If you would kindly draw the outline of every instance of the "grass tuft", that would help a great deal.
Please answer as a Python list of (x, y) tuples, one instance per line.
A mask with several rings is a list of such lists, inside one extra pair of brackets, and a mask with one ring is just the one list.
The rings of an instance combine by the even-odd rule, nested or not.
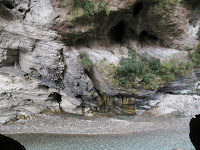
[(92, 62), (87, 54), (83, 53), (84, 54), (80, 54), (80, 56), (81, 62), (80, 62), (82, 67), (89, 72), (93, 65), (93, 62)]

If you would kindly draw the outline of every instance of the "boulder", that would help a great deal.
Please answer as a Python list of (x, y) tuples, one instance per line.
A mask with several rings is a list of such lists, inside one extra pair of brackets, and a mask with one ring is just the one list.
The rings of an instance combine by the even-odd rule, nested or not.
[(157, 104), (155, 108), (153, 108), (150, 110), (148, 111), (150, 112), (156, 116), (171, 115), (169, 114), (176, 116), (176, 117), (191, 116), (196, 115), (194, 114), (200, 113), (200, 99), (198, 95), (178, 95), (168, 94), (164, 94), (162, 97), (161, 101)]

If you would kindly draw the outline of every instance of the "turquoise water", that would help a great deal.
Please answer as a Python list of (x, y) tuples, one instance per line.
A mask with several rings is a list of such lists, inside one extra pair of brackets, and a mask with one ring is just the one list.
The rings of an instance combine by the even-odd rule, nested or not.
[(183, 131), (181, 132), (175, 131), (177, 132), (158, 131), (160, 132), (152, 132), (136, 134), (124, 135), (120, 135), (110, 136), (112, 135), (104, 136), (99, 136), (67, 135), (61, 135), (39, 134), (34, 134), (12, 135), (8, 135), (11, 137), (21, 142), (25, 146), (27, 150), (171, 150), (174, 148), (179, 148), (185, 150), (194, 150), (194, 149), (188, 137), (188, 133)]

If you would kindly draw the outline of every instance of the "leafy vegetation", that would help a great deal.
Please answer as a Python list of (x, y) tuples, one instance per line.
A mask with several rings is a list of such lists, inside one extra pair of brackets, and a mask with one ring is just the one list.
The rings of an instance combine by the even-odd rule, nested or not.
[(114, 76), (115, 71), (117, 66), (116, 65), (112, 63), (107, 63), (107, 61), (106, 63), (107, 59), (104, 59), (98, 62), (97, 63), (96, 65), (98, 69), (106, 80), (111, 86), (115, 87), (119, 86), (118, 82), (119, 81), (115, 79)]
[(198, 40), (200, 40), (200, 28), (197, 34), (198, 36)]
[(160, 60), (152, 57), (153, 58), (146, 59), (142, 59), (138, 57), (135, 51), (129, 51), (129, 57), (127, 58), (122, 57), (119, 64), (120, 65), (116, 67), (113, 78), (118, 81), (119, 86), (125, 87), (128, 88), (133, 88), (135, 85), (140, 86), (146, 89), (151, 89), (155, 90), (166, 83), (173, 81), (177, 75), (179, 77), (187, 75), (191, 72), (192, 68), (192, 64), (190, 61), (184, 62), (180, 62), (172, 61), (167, 63), (161, 64)]
[(193, 62), (195, 67), (200, 67), (200, 44), (199, 44), (194, 52), (190, 53), (190, 57)]
[(88, 55), (86, 54), (80, 54), (81, 64), (81, 65), (85, 70), (90, 71), (91, 67), (92, 69), (93, 64)]
[(67, 1), (65, 0), (60, 0), (61, 3), (65, 3)]
[(182, 1), (180, 0), (154, 0), (155, 2), (159, 4), (159, 6), (163, 7), (167, 5), (176, 5)]
[(174, 74), (176, 76), (182, 77), (189, 74), (189, 72), (190, 74), (193, 67), (193, 65), (191, 61), (186, 61), (188, 62), (184, 62), (174, 63), (172, 69), (171, 70)]
[(73, 8), (82, 8), (84, 13), (86, 16), (93, 15), (94, 15), (95, 11), (95, 8), (92, 2), (88, 0), (73, 0)]
[(87, 17), (91, 16), (99, 12), (103, 12), (102, 11), (106, 13), (107, 15), (109, 14), (109, 10), (107, 4), (106, 4), (102, 2), (97, 2), (93, 0), (72, 0), (72, 5), (74, 9), (82, 8), (81, 9), (83, 10), (83, 14)]

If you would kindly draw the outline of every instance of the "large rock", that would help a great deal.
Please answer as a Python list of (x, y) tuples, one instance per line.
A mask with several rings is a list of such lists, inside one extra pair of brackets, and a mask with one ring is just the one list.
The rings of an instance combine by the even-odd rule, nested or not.
[[(76, 71), (76, 63), (72, 62), (73, 57), (66, 61), (65, 60), (65, 55), (67, 48), (60, 40), (59, 36), (55, 31), (51, 30), (55, 13), (53, 13), (53, 8), (50, 1), (24, 1), (1, 1), (0, 3), (2, 15), (1, 13), (0, 24), (1, 29), (0, 40), (0, 66), (14, 66), (19, 67), (18, 73), (21, 71), (20, 75), (11, 75), (12, 71), (7, 71), (8, 75), (1, 78), (2, 84), (5, 84), (3, 79), (6, 77), (9, 80), (16, 82), (14, 78), (21, 78), (19, 79), (25, 82), (23, 83), (12, 83), (8, 90), (7, 85), (2, 87), (6, 94), (1, 95), (2, 103), (7, 102), (3, 105), (9, 109), (12, 105), (19, 105), (21, 110), (30, 110), (26, 112), (34, 114), (40, 113), (48, 108), (49, 109), (57, 111), (59, 110), (59, 103), (52, 103), (52, 100), (56, 97), (51, 98), (51, 94), (55, 92), (60, 95), (61, 91), (65, 97), (71, 97), (72, 103), (76, 103), (80, 101), (80, 99), (75, 97), (83, 96), (81, 97), (85, 100), (92, 99), (90, 92), (94, 92), (93, 86), (89, 79), (85, 80), (85, 75), (78, 70), (82, 70), (79, 63)], [(69, 108), (62, 103), (60, 104), (65, 112), (73, 112), (71, 111), (81, 104), (79, 104)], [(12, 97), (10, 99), (12, 100), (8, 105), (6, 96), (8, 92), (12, 95), (16, 95), (16, 98)], [(30, 89), (34, 92), (28, 92), (26, 87), (25, 80), (30, 81)], [(22, 101), (28, 99), (27, 104), (20, 104)], [(38, 106), (35, 101), (44, 105), (44, 107)], [(24, 78), (24, 74), (28, 78), (30, 77), (32, 81)], [(12, 90), (12, 86), (16, 86), (18, 89)], [(80, 86), (78, 90), (76, 85), (80, 82)], [(19, 111), (16, 107), (14, 111)], [(69, 73), (73, 71), (73, 75)], [(19, 115), (17, 112), (15, 116)], [(41, 83), (35, 83), (36, 81)], [(62, 99), (58, 100), (62, 102)], [(19, 95), (15, 93), (20, 93)]]
[(7, 68), (0, 68), (0, 79), (1, 77), (0, 84), (1, 84), (0, 91), (0, 112), (2, 112), (0, 116), (1, 120), (0, 122), (3, 123), (10, 121), (12, 119), (20, 119), (21, 116), (29, 116), (38, 114), (46, 110), (50, 110), (54, 112), (59, 110), (59, 104), (56, 99), (50, 99), (49, 96), (54, 92), (58, 92), (56, 89), (50, 88), (44, 84), (44, 83), (39, 80), (32, 77), (21, 71), (21, 70), (10, 67), (5, 67)]
[(159, 90), (159, 91), (164, 93), (179, 94), (197, 94), (198, 92), (197, 87), (198, 89), (198, 85), (199, 83), (198, 78), (195, 74), (194, 72), (193, 74), (191, 74), (186, 77), (179, 78), (172, 82), (168, 84), (164, 87)]
[[(188, 3), (177, 3), (177, 5), (167, 5), (163, 7), (153, 1), (146, 1), (126, 0), (122, 1), (110, 0), (101, 0), (107, 4), (106, 8), (110, 10), (109, 14), (105, 12), (97, 12), (93, 15), (85, 16), (82, 8), (78, 9), (77, 16), (73, 17), (74, 8), (71, 0), (62, 1), (52, 0), (17, 0), (13, 1), (9, 0), (0, 0), (0, 68), (1, 83), (0, 92), (1, 113), (5, 111), (7, 115), (2, 115), (1, 122), (5, 122), (14, 117), (19, 119), (21, 115), (34, 115), (49, 109), (53, 111), (57, 111), (62, 110), (69, 113), (82, 114), (86, 111), (103, 109), (109, 112), (108, 110), (113, 110), (112, 112), (120, 114), (126, 113), (131, 114), (135, 114), (135, 101), (129, 100), (130, 96), (141, 100), (148, 98), (154, 95), (155, 91), (138, 89), (133, 93), (130, 89), (114, 88), (105, 80), (103, 74), (94, 67), (91, 74), (86, 73), (80, 63), (80, 53), (85, 53), (90, 57), (94, 64), (106, 58), (108, 63), (118, 64), (121, 57), (127, 56), (128, 50), (135, 49), (140, 56), (144, 57), (147, 55), (155, 56), (163, 61), (167, 61), (174, 57), (186, 60), (188, 56), (188, 51), (194, 48), (198, 42), (197, 36), (199, 25), (199, 17), (193, 18), (194, 14), (192, 11), (193, 7)], [(114, 98), (103, 98), (103, 104), (99, 98), (102, 93)], [(170, 89), (173, 84), (164, 90)], [(184, 85), (179, 87), (181, 91)], [(9, 67), (15, 67), (16, 69)]]
[(162, 99), (160, 103), (158, 103), (156, 107), (148, 111), (150, 112), (156, 116), (159, 116), (172, 114), (178, 117), (188, 116), (192, 116), (198, 113), (200, 113), (200, 99), (198, 95), (178, 95), (166, 94), (162, 96)]
[[(139, 2), (133, 1), (119, 1), (121, 2), (114, 1), (110, 1), (107, 3), (110, 10), (111, 10), (110, 15), (101, 14), (102, 17), (99, 18), (98, 14), (95, 14), (94, 17), (85, 17), (82, 15), (78, 16), (74, 22), (69, 19), (73, 13), (69, 13), (75, 9), (71, 6), (69, 1), (68, 5), (64, 6), (60, 9), (56, 9), (57, 14), (56, 23), (54, 27), (62, 37), (65, 42), (70, 45), (77, 44), (83, 44), (89, 41), (94, 41), (94, 39), (106, 39), (112, 42), (116, 43), (125, 44), (129, 45), (129, 47), (137, 49), (146, 49), (145, 46), (152, 46), (152, 50), (156, 46), (167, 47), (180, 50), (190, 50), (195, 47), (198, 42), (197, 38), (197, 34), (199, 26), (198, 23), (193, 24), (189, 21), (193, 18), (193, 13), (190, 9), (195, 9), (188, 6), (192, 3), (178, 3), (174, 5), (166, 5), (168, 4), (162, 6), (154, 1), (146, 1), (146, 0)], [(62, 15), (64, 10), (67, 15)], [(198, 16), (195, 21), (198, 22)], [(70, 30), (66, 30), (67, 27)]]

